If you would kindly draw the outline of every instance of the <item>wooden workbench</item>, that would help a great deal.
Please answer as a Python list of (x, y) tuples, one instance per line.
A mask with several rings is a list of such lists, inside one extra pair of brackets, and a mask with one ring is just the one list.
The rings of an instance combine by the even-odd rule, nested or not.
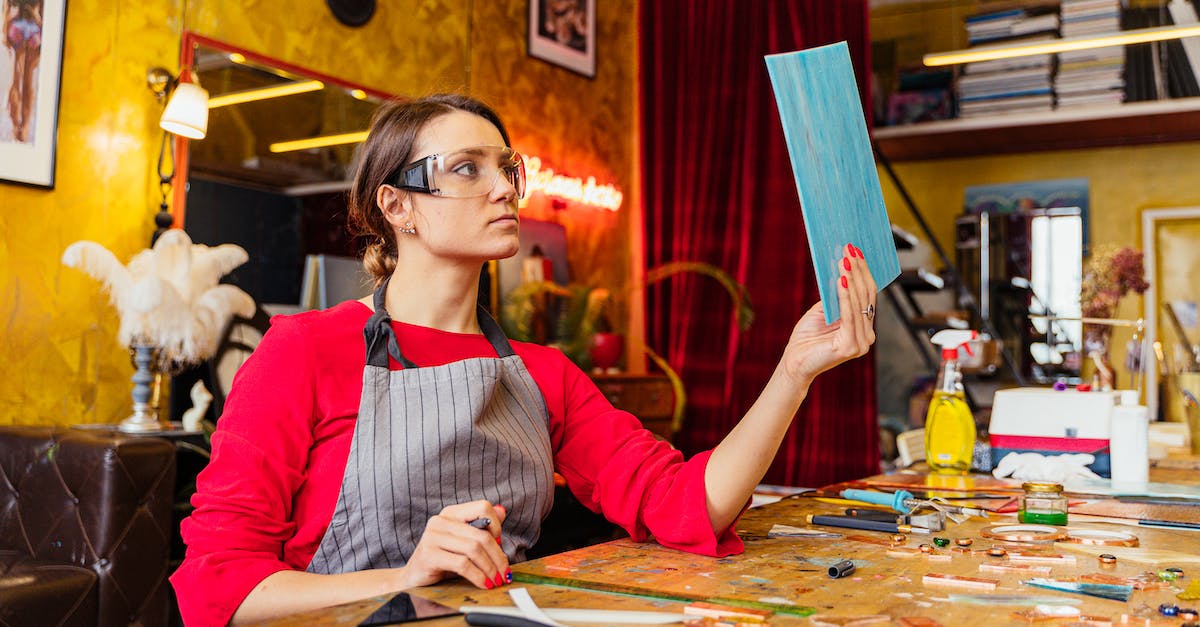
[[(745, 554), (723, 559), (704, 558), (623, 539), (514, 566), (514, 573), (520, 580), (685, 599), (702, 597), (769, 605), (779, 612), (831, 614), (843, 616), (883, 614), (893, 618), (927, 616), (945, 625), (1022, 624), (1008, 615), (1025, 608), (1009, 606), (979, 606), (950, 601), (950, 595), (977, 594), (974, 590), (924, 585), (921, 577), (930, 572), (996, 579), (1001, 583), (993, 594), (1039, 595), (1078, 600), (1082, 615), (1116, 618), (1146, 606), (1155, 610), (1163, 602), (1191, 608), (1198, 604), (1174, 597), (1191, 578), (1187, 576), (1172, 587), (1135, 591), (1128, 603), (1033, 588), (1019, 584), (1020, 580), (1047, 575), (980, 572), (980, 563), (1006, 563), (1008, 559), (956, 553), (947, 548), (935, 551), (940, 557), (889, 557), (887, 546), (852, 540), (855, 536), (883, 542), (890, 534), (839, 529), (842, 539), (766, 538), (767, 532), (776, 523), (804, 526), (805, 513), (840, 513), (840, 507), (809, 499), (787, 499), (746, 513), (738, 526), (747, 546)], [(1154, 566), (1129, 562), (1102, 569), (1095, 558), (1050, 545), (1020, 549), (1074, 556), (1075, 564), (1051, 564), (1051, 577), (1060, 578), (1095, 573), (1129, 577), (1175, 565), (1168, 562)], [(1166, 548), (1200, 554), (1200, 532), (1086, 522), (1071, 527), (1131, 531), (1139, 537), (1142, 548)], [(981, 528), (1016, 520), (998, 518), (988, 522), (976, 518), (959, 525), (951, 522), (940, 537), (973, 539), (971, 549), (985, 549), (994, 543), (979, 536)], [(843, 559), (852, 559), (858, 568), (851, 577), (833, 580), (826, 575), (828, 566)], [(905, 545), (911, 548), (930, 541), (929, 536), (910, 535)], [(1182, 564), (1184, 570), (1200, 577), (1200, 564)]]
[[(1034, 588), (1019, 583), (1033, 576), (1068, 577), (1097, 573), (1127, 578), (1177, 565), (1168, 561), (1150, 565), (1124, 560), (1103, 569), (1094, 557), (1067, 551), (1053, 545), (1015, 549), (1075, 556), (1074, 564), (1051, 564), (1051, 575), (980, 572), (981, 563), (1006, 563), (1008, 559), (937, 549), (938, 557), (889, 557), (886, 533), (823, 528), (844, 535), (840, 538), (767, 538), (768, 531), (775, 523), (804, 527), (804, 515), (812, 513), (840, 514), (843, 506), (810, 499), (792, 498), (746, 512), (737, 526), (746, 544), (745, 554), (722, 558), (709, 558), (666, 549), (656, 544), (620, 540), (513, 565), (515, 585), (526, 586), (541, 607), (557, 607), (681, 611), (684, 600), (701, 599), (775, 609), (772, 625), (812, 625), (809, 615), (841, 617), (885, 614), (896, 624), (904, 617), (928, 617), (943, 625), (986, 625), (1028, 624), (1013, 614), (1031, 607), (969, 605), (956, 595), (979, 595), (979, 591), (923, 584), (922, 577), (929, 572), (997, 579), (996, 595), (1034, 595), (1075, 601), (1082, 615), (1112, 620), (1119, 625), (1122, 616), (1157, 618), (1160, 603), (1196, 608), (1200, 601), (1181, 601), (1175, 596), (1194, 578), (1200, 578), (1200, 563), (1179, 563), (1186, 577), (1157, 589), (1135, 590), (1128, 603)], [(1187, 553), (1200, 562), (1200, 532), (1087, 522), (1070, 524), (1074, 527), (1126, 531), (1138, 535), (1141, 549), (1168, 549)], [(376, 598), (266, 623), (274, 626), (355, 625), (387, 598)], [(511, 605), (505, 588), (485, 592), (456, 581), (412, 591), (448, 605)], [(989, 520), (972, 519), (960, 525), (948, 521), (948, 528), (937, 536), (972, 539), (971, 549), (983, 550), (995, 543), (979, 534), (988, 525), (1016, 522), (1014, 516)], [(826, 576), (828, 566), (842, 559), (852, 559), (858, 568), (852, 576), (836, 580)], [(930, 536), (910, 535), (903, 546), (912, 547), (931, 542)], [(460, 617), (422, 623), (432, 625), (462, 625)], [(1179, 620), (1152, 624), (1180, 624)]]

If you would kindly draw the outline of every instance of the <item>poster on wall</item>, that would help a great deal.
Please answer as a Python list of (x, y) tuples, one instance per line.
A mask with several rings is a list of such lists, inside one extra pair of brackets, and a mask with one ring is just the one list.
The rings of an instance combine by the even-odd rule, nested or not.
[(54, 187), (56, 136), (66, 5), (66, 0), (0, 0), (3, 5), (3, 30), (0, 34), (0, 129), (0, 180), (48, 188)]
[(596, 40), (595, 35), (595, 0), (529, 0), (528, 55), (544, 60), (589, 77), (595, 77)]

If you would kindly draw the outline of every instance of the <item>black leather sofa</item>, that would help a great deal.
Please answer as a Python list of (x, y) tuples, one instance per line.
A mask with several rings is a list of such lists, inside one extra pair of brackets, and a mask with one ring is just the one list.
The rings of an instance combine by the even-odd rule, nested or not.
[(0, 426), (0, 626), (163, 626), (168, 620), (168, 572), (175, 465), (175, 447), (165, 439), (65, 428)]

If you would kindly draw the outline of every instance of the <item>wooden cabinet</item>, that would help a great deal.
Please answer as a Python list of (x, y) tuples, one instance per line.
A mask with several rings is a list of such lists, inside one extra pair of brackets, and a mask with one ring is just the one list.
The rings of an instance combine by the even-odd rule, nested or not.
[(640, 375), (620, 374), (598, 374), (592, 376), (601, 391), (615, 407), (625, 410), (637, 416), (648, 430), (669, 441), (673, 434), (671, 428), (675, 399), (675, 395), (669, 379), (665, 375), (657, 374)]

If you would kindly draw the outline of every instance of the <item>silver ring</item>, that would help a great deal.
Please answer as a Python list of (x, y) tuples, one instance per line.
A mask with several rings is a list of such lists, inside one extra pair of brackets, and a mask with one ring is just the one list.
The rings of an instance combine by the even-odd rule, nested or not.
[(873, 321), (875, 315), (876, 309), (874, 304), (870, 303), (861, 313), (869, 320), (867, 321)]

